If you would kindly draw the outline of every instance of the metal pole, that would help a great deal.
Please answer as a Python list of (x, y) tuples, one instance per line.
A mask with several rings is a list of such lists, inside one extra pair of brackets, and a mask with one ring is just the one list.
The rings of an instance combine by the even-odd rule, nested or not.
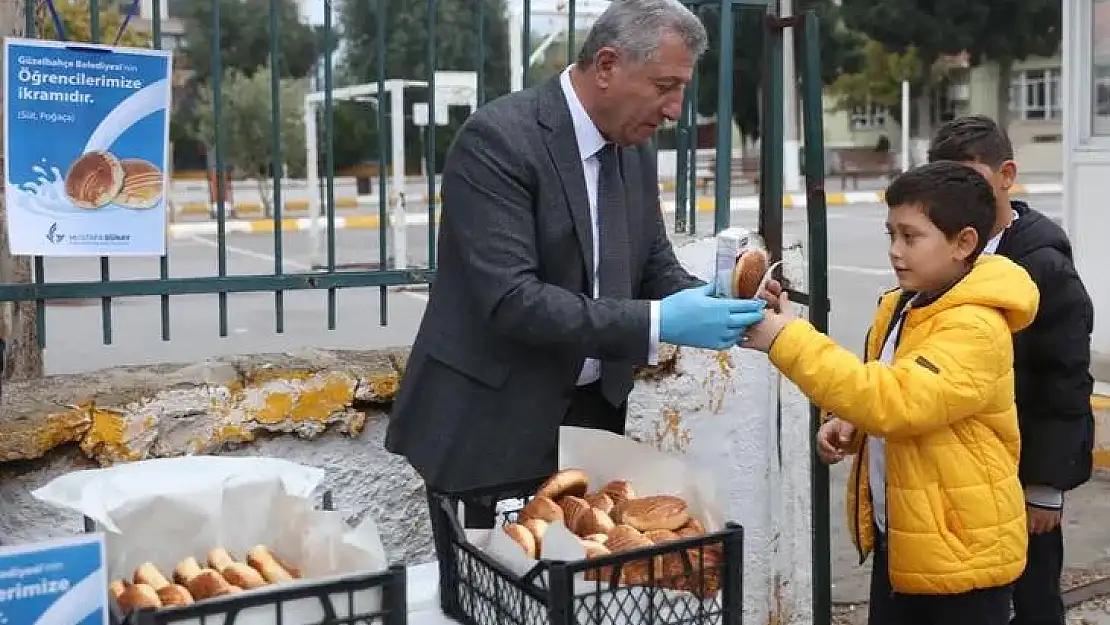
[[(784, 191), (791, 193), (799, 191), (801, 184), (799, 156), (800, 156), (800, 145), (797, 124), (797, 81), (794, 34), (792, 27), (783, 30), (783, 127), (784, 131), (783, 142), (784, 155), (783, 160), (783, 181)], [(786, 19), (793, 15), (793, 0), (781, 0), (780, 9), (780, 17)]]
[[(404, 107), (404, 80), (395, 79), (387, 82), (387, 89), (390, 93), (390, 108), (392, 159), (391, 227), (394, 239), (394, 269), (407, 269), (407, 233), (405, 160), (404, 137), (405, 112)], [(430, 117), (434, 113), (429, 111)]]
[[(823, 137), (823, 117), (819, 22), (814, 11), (806, 11), (804, 19), (804, 97), (803, 104), (806, 158), (807, 218), (809, 234), (809, 263), (808, 267), (809, 315), (811, 323), (821, 332), (827, 332), (829, 315), (828, 282), (828, 258), (827, 207), (825, 189)], [(831, 625), (831, 566), (829, 472), (828, 467), (818, 460), (815, 451), (811, 455), (811, 521), (813, 530), (811, 548), (814, 625)], [(817, 432), (821, 416), (818, 406), (811, 406), (811, 432)]]
[[(723, 0), (720, 9), (720, 42), (718, 83), (717, 130), (715, 176), (715, 215), (714, 234), (729, 228), (731, 217), (731, 151), (733, 117), (732, 88), (733, 66), (734, 68), (733, 13), (732, 0)], [(691, 217), (696, 220), (696, 211)]]
[(910, 107), (911, 103), (910, 84), (908, 80), (903, 80), (901, 84), (901, 163), (902, 171), (907, 171), (910, 167), (911, 160), (910, 149), (910, 122), (911, 112)]
[(316, 111), (315, 103), (310, 97), (306, 95), (303, 111), (306, 147), (307, 190), (309, 194), (310, 216), (309, 232), (312, 255), (311, 261), (313, 266), (322, 265), (320, 228), (322, 213), (322, 206), (320, 197), (318, 163), (319, 158), (317, 142)]
[(509, 9), (509, 16), (510, 71), (511, 83), (510, 89), (514, 92), (522, 90), (524, 83), (524, 67), (523, 32), (522, 17), (513, 9)]

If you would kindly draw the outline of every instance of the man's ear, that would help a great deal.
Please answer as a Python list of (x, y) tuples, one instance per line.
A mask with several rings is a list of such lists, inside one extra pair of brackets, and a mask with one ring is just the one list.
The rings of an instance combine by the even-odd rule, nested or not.
[(1012, 160), (1006, 160), (1000, 165), (998, 169), (1003, 189), (1008, 191), (1014, 186), (1018, 174), (1018, 170), (1016, 162)]

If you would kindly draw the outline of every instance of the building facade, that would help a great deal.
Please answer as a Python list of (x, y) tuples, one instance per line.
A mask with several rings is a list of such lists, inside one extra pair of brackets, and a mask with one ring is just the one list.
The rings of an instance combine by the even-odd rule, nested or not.
[[(972, 67), (954, 69), (949, 78), (949, 84), (933, 103), (933, 121), (943, 121), (954, 116), (977, 113), (999, 118), (1000, 106), (1009, 106), (1009, 133), (1015, 148), (1015, 155), (1025, 173), (1062, 174), (1062, 142), (1064, 98), (1061, 76), (1062, 58), (1056, 56), (1049, 58), (1031, 58), (1014, 64), (1005, 98), (999, 88), (999, 70), (996, 64), (988, 63)], [(882, 135), (888, 137), (895, 149), (899, 149), (901, 130), (894, 116), (880, 107), (861, 107), (848, 111), (838, 109), (834, 98), (826, 96), (825, 141), (829, 147), (875, 145)], [(1110, 70), (1102, 80), (1107, 110), (1110, 114)]]

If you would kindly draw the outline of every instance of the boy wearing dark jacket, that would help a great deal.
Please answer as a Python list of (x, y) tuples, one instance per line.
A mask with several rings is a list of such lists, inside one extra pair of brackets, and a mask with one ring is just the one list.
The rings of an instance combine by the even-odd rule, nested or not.
[(1013, 625), (1065, 625), (1065, 610), (1059, 588), (1064, 556), (1061, 522), (1065, 493), (1090, 480), (1095, 425), (1090, 401), (1094, 383), (1090, 372), (1090, 337), (1093, 326), (1093, 304), (1074, 266), (1071, 247), (1065, 232), (1052, 220), (1009, 195), (1018, 173), (1008, 135), (989, 117), (977, 115), (958, 118), (943, 125), (932, 140), (928, 155), (930, 161), (944, 160), (962, 162), (979, 170), (993, 185), (997, 203), (996, 224), (984, 253), (995, 253), (1011, 259), (1029, 273), (1040, 292), (1040, 306), (1032, 325), (1014, 335), (1017, 410), (1022, 438), (1019, 477), (1024, 488), (1030, 537), (1026, 570), (1015, 587)]

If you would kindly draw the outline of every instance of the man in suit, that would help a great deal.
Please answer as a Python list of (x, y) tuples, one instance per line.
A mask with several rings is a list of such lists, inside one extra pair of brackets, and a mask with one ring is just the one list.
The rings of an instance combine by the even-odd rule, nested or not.
[[(460, 128), (444, 164), (438, 271), (391, 415), (386, 449), (405, 456), (426, 482), (430, 492), (462, 490), (542, 476), (557, 468), (558, 427), (570, 424), (624, 433), (626, 399), (633, 386), (633, 364), (655, 362), (659, 342), (722, 349), (733, 346), (747, 326), (762, 319), (762, 301), (720, 299), (678, 264), (660, 211), (656, 163), (649, 141), (663, 120), (677, 118), (696, 59), (706, 48), (707, 36), (701, 22), (676, 0), (622, 0), (611, 4), (589, 32), (574, 66), (544, 84), (507, 95), (483, 106)], [(471, 527), (491, 526), (493, 515), (467, 510), (466, 521)]]

